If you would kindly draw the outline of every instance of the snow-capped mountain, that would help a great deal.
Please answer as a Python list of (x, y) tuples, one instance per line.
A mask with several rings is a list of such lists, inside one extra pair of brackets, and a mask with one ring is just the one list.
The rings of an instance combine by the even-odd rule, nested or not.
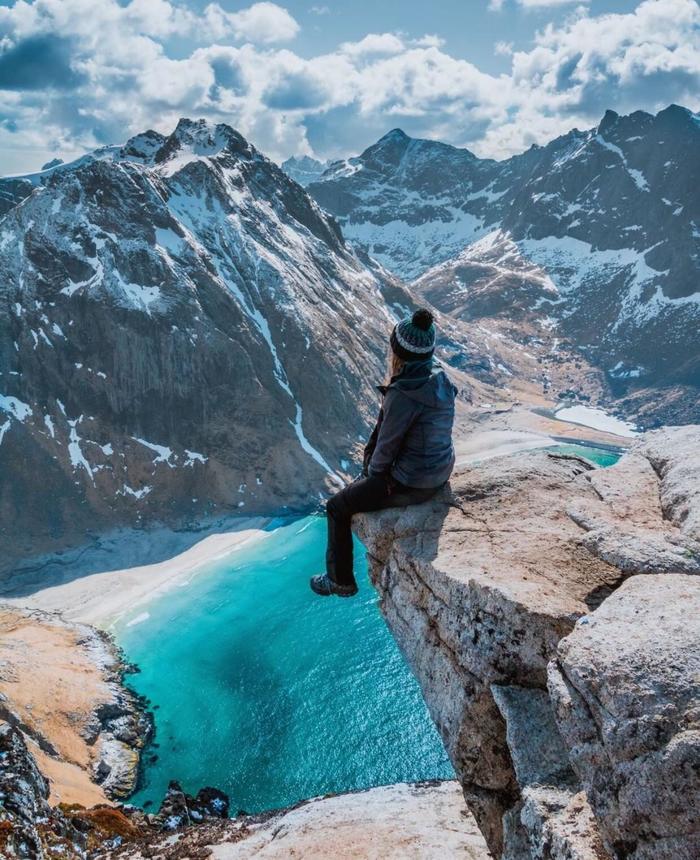
[(299, 184), (305, 187), (318, 180), (325, 171), (330, 166), (331, 162), (327, 161), (322, 162), (309, 156), (293, 156), (282, 163), (281, 167), (288, 176)]
[(118, 147), (107, 147), (70, 164), (60, 164), (32, 177), (0, 181), (0, 196), (11, 203), (0, 225), (0, 519), (14, 528), (13, 544), (18, 555), (68, 544), (90, 529), (158, 520), (184, 522), (203, 513), (240, 508), (243, 513), (306, 505), (345, 468), (377, 402), (372, 384), (382, 371), (387, 331), (392, 322), (377, 279), (345, 245), (336, 223), (293, 181), (228, 126), (182, 120), (169, 137), (149, 131)]
[(698, 386), (700, 378), (700, 117), (674, 104), (654, 116), (640, 111), (623, 117), (609, 110), (596, 129), (576, 131), (502, 162), (480, 160), (471, 153), (431, 141), (412, 140), (398, 130), (390, 133), (358, 157), (329, 169), (308, 191), (340, 221), (345, 235), (390, 270), (415, 281), (414, 288), (443, 310), (471, 320), (494, 315), (537, 315), (587, 352), (617, 387), (672, 384)]
[(338, 219), (346, 237), (405, 280), (411, 280), (433, 265), (452, 257), (483, 232), (483, 206), (495, 196), (490, 184), (494, 162), (482, 161), (468, 151), (433, 141), (412, 139), (399, 129), (394, 129), (358, 157), (335, 163), (308, 189), (318, 202)]

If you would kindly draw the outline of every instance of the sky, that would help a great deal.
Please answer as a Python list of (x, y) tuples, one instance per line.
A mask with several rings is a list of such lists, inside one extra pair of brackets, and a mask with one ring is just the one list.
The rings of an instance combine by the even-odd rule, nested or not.
[(181, 116), (229, 123), (269, 156), (279, 161), (295, 153), (332, 159), (357, 154), (392, 128), (466, 147), (483, 157), (503, 158), (571, 130), (595, 125), (608, 107), (625, 114), (638, 109), (654, 112), (673, 102), (700, 111), (700, 5), (698, 0), (330, 0), (239, 2), (229, 0), (0, 0), (0, 176), (33, 171), (55, 156), (67, 160), (106, 143), (119, 143), (149, 127), (168, 134)]

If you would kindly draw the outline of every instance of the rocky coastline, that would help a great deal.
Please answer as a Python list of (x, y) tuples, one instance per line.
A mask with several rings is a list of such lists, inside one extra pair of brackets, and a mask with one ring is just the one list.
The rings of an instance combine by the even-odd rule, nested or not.
[(140, 754), (153, 733), (153, 725), (144, 701), (123, 683), (125, 675), (136, 670), (125, 658), (121, 650), (109, 634), (88, 625), (69, 622), (57, 614), (0, 605), (0, 718), (21, 735), (54, 782), (68, 784), (66, 790), (54, 798), (67, 802), (79, 799), (88, 778), (108, 801), (127, 798), (137, 785)]

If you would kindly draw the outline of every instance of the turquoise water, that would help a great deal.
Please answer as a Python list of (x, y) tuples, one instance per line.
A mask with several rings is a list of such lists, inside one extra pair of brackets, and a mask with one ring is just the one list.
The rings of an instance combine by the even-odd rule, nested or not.
[[(138, 805), (159, 804), (171, 779), (178, 779), (190, 793), (205, 785), (217, 786), (229, 794), (233, 809), (254, 812), (287, 805), (311, 796), (409, 780), (450, 777), (454, 774), (415, 682), (378, 611), (376, 594), (368, 581), (364, 548), (356, 541), (356, 567), (361, 594), (350, 600), (316, 598), (307, 586), (308, 576), (323, 569), (325, 520), (316, 516), (294, 521), (277, 521), (260, 541), (241, 550), (145, 607), (136, 608), (115, 632), (129, 659), (140, 667), (140, 673), (129, 677), (130, 686), (149, 698), (155, 708), (156, 744), (145, 752), (141, 787), (131, 800)], [(564, 444), (548, 450), (578, 454), (606, 467), (618, 459), (619, 454), (586, 446)]]
[(554, 452), (575, 454), (583, 457), (603, 467), (611, 466), (620, 459), (621, 452), (596, 447), (573, 444), (562, 444), (546, 449)]
[(325, 520), (309, 516), (271, 530), (259, 543), (240, 549), (217, 567), (199, 574), (188, 586), (174, 589), (146, 607), (150, 617), (129, 627), (125, 624), (144, 615), (142, 606), (115, 632), (129, 659), (140, 667), (140, 673), (129, 677), (130, 685), (155, 705), (156, 745), (145, 752), (142, 786), (130, 802), (159, 805), (170, 779), (178, 779), (190, 793), (205, 785), (215, 785), (230, 794), (232, 810), (258, 811), (286, 805), (311, 796), (409, 780), (450, 777), (453, 772), (415, 681), (378, 612), (376, 592), (368, 583), (364, 550), (357, 544), (358, 597), (346, 600), (315, 597), (307, 586), (308, 576), (323, 569)]

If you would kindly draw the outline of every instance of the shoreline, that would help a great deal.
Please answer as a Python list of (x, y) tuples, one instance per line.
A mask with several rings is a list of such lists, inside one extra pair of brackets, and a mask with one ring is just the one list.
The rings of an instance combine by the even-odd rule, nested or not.
[(209, 566), (239, 549), (261, 540), (270, 533), (266, 528), (273, 521), (273, 517), (248, 518), (226, 532), (208, 535), (176, 555), (154, 563), (86, 573), (69, 581), (51, 580), (30, 594), (22, 596), (3, 596), (0, 601), (10, 606), (58, 613), (68, 621), (89, 624), (108, 631), (130, 611), (147, 604), (173, 588), (184, 586)]
[(151, 718), (142, 698), (125, 684), (125, 675), (131, 670), (122, 651), (109, 635), (90, 626), (66, 620), (53, 614), (4, 605), (0, 607), (0, 662), (4, 666), (0, 678), (0, 720), (20, 732), (39, 770), (49, 782), (51, 804), (112, 805), (132, 794), (138, 782), (140, 754), (153, 733)]
[[(561, 445), (577, 445), (582, 447), (597, 448), (614, 453), (624, 453), (627, 449), (624, 438), (620, 437), (620, 444), (609, 441), (603, 441), (581, 435), (558, 435), (528, 430), (500, 429), (477, 430), (455, 441), (456, 460), (455, 467), (471, 465), (496, 457), (507, 456), (521, 452), (544, 449)], [(566, 426), (569, 422), (560, 422)]]
[[(189, 531), (160, 528), (134, 535), (126, 532), (102, 535), (94, 545), (64, 555), (47, 557), (43, 563), (18, 570), (6, 585), (0, 601), (11, 606), (57, 613), (70, 621), (90, 624), (109, 631), (130, 612), (146, 605), (172, 588), (185, 585), (207, 567), (243, 547), (263, 539), (276, 517), (272, 515), (232, 519)], [(462, 434), (455, 440), (456, 468), (469, 466), (487, 459), (567, 444), (577, 444), (617, 452), (624, 451), (630, 441), (620, 437), (617, 445), (606, 432), (606, 440), (598, 439), (600, 432), (577, 425), (571, 435), (559, 435), (551, 431), (572, 429), (568, 422), (550, 418), (545, 426), (485, 426)], [(134, 613), (127, 626), (147, 620), (146, 610)]]
[(596, 448), (614, 453), (623, 454), (628, 448), (623, 445), (617, 445), (606, 442), (595, 441), (578, 438), (563, 436), (553, 436), (554, 443), (558, 445), (562, 444), (575, 445), (582, 447)]
[(476, 430), (460, 438), (455, 441), (455, 468), (466, 465), (471, 465), (489, 459), (501, 456), (506, 456), (523, 451), (535, 450), (558, 444), (553, 437), (537, 432), (506, 429), (490, 429)]

